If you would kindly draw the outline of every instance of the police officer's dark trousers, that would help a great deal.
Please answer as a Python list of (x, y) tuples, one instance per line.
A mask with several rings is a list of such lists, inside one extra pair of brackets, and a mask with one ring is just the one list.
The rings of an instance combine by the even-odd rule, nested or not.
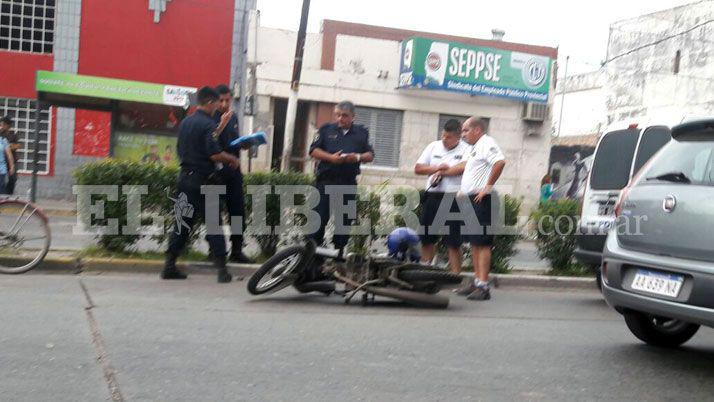
[[(356, 178), (343, 178), (320, 179), (316, 182), (315, 186), (320, 195), (320, 199), (315, 211), (319, 214), (321, 222), (319, 230), (310, 237), (320, 246), (324, 240), (325, 228), (331, 216), (333, 217), (333, 222), (336, 222), (338, 211), (331, 211), (330, 194), (325, 190), (330, 186), (351, 186), (338, 192), (346, 192), (347, 188), (351, 194), (344, 194), (341, 200), (336, 200), (345, 206), (349, 203), (353, 203), (356, 199)], [(338, 249), (343, 248), (347, 245), (350, 236), (349, 233), (342, 233), (333, 235), (333, 246)], [(354, 220), (347, 217), (347, 214), (342, 214), (342, 224), (346, 226), (351, 225)], [(333, 197), (338, 197), (336, 193)]]
[(247, 224), (245, 220), (245, 210), (243, 184), (243, 176), (240, 170), (236, 170), (229, 167), (224, 167), (221, 171), (222, 180), (226, 186), (226, 194), (221, 197), (223, 204), (227, 206), (227, 210), (231, 219), (241, 219), (242, 224), (241, 231), (234, 231), (231, 224), (231, 235), (230, 239), (232, 246), (232, 253), (237, 254), (242, 251), (243, 243), (243, 232)]
[[(201, 174), (193, 170), (181, 169), (178, 181), (176, 198), (178, 207), (175, 211), (175, 220), (173, 229), (170, 235), (168, 253), (174, 256), (178, 256), (183, 252), (189, 237), (191, 231), (196, 223), (201, 221), (205, 213), (205, 195), (201, 194), (201, 186), (206, 184), (207, 176)], [(224, 234), (210, 234), (206, 236), (209, 246), (215, 257), (225, 258), (226, 254), (226, 246)], [(185, 207), (181, 212), (181, 194), (185, 194), (188, 202), (193, 208), (193, 212), (189, 213)]]

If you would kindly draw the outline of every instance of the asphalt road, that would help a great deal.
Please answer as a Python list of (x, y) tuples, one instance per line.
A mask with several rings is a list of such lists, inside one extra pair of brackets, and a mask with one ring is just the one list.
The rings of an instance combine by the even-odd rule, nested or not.
[(0, 401), (101, 401), (111, 398), (130, 401), (311, 400), (408, 400), (412, 401), (495, 400), (571, 401), (576, 400), (709, 400), (714, 394), (714, 331), (705, 328), (681, 350), (662, 350), (645, 346), (631, 336), (620, 317), (608, 308), (595, 291), (565, 292), (497, 289), (491, 302), (470, 302), (454, 296), (448, 310), (425, 310), (405, 307), (385, 300), (374, 306), (344, 305), (339, 297), (303, 296), (288, 289), (269, 297), (250, 297), (245, 290), (245, 281), (219, 286), (212, 275), (195, 275), (183, 282), (163, 282), (153, 275), (116, 275), (82, 276), (32, 274), (0, 277)]

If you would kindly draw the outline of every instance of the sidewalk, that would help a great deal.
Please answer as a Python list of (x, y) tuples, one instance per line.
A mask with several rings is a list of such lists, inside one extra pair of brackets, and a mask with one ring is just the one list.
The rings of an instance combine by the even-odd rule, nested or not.
[(42, 200), (38, 200), (36, 204), (46, 215), (50, 217), (54, 216), (71, 217), (76, 216), (76, 207), (77, 205), (75, 201)]
[[(76, 203), (72, 201), (40, 200), (37, 204), (46, 214), (49, 218), (52, 235), (52, 245), (48, 260), (57, 260), (57, 263), (66, 267), (76, 265), (75, 255), (77, 251), (84, 249), (95, 244), (94, 234), (74, 234), (73, 229), (77, 225), (76, 210)], [(549, 269), (547, 262), (542, 260), (538, 257), (534, 241), (520, 241), (517, 245), (517, 253), (512, 257), (510, 262), (513, 270), (509, 277), (523, 276), (531, 278), (545, 275)], [(143, 260), (126, 260), (121, 262), (115, 258), (112, 262), (115, 269), (120, 264), (122, 270), (142, 271), (150, 266), (149, 270), (157, 269), (154, 262)], [(147, 239), (143, 239), (136, 244), (139, 251), (154, 251), (163, 247), (157, 243)], [(257, 253), (257, 246), (251, 239), (247, 239), (246, 251), (249, 255)], [(208, 253), (206, 241), (198, 241), (195, 245), (197, 251)], [(96, 268), (108, 259), (84, 259), (89, 262), (90, 266)], [(200, 270), (205, 271), (205, 264), (200, 263), (191, 263), (192, 266), (201, 267)]]

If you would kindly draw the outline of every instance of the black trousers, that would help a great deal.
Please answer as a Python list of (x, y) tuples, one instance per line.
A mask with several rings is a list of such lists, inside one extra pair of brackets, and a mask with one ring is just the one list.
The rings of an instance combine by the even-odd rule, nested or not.
[[(356, 199), (356, 178), (340, 178), (342, 179), (318, 180), (315, 185), (320, 195), (320, 199), (315, 211), (320, 215), (320, 226), (318, 231), (314, 233), (311, 237), (319, 246), (324, 242), (325, 229), (331, 217), (333, 218), (333, 223), (337, 218), (342, 218), (342, 224), (346, 226), (351, 225), (354, 220), (349, 218), (343, 213), (341, 217), (335, 216), (338, 212), (332, 210), (330, 203), (330, 195), (326, 192), (326, 187), (331, 186), (351, 186), (351, 192), (354, 194), (345, 194), (342, 200), (332, 201), (345, 205), (349, 202), (354, 202)], [(350, 236), (349, 234), (334, 234), (332, 241), (335, 248), (344, 248), (348, 243)]]
[(15, 187), (17, 180), (17, 173), (8, 176), (7, 181), (5, 185), (5, 190), (4, 194), (10, 195), (14, 194)]
[(244, 238), (243, 233), (247, 224), (245, 220), (245, 200), (243, 186), (243, 175), (239, 170), (235, 170), (229, 167), (224, 167), (220, 172), (222, 180), (226, 186), (226, 194), (221, 196), (221, 203), (232, 219), (242, 219), (242, 227), (240, 232), (231, 231), (230, 239), (232, 246), (232, 252), (237, 253), (242, 251)]
[[(205, 214), (205, 197), (201, 192), (201, 186), (206, 184), (207, 177), (196, 172), (182, 169), (179, 175), (174, 210), (174, 223), (169, 240), (168, 253), (177, 256), (181, 254), (184, 250), (190, 234), (196, 223), (201, 221)], [(206, 235), (206, 240), (208, 241), (210, 249), (216, 257), (225, 257), (226, 253), (226, 246), (225, 237), (222, 233)]]

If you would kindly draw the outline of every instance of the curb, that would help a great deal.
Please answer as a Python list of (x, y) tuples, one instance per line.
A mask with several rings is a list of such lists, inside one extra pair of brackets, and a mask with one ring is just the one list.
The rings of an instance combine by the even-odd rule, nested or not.
[(496, 281), (496, 286), (519, 287), (569, 289), (597, 289), (596, 278), (569, 277), (525, 275), (494, 274)]
[[(97, 274), (106, 273), (126, 273), (159, 274), (163, 267), (164, 262), (160, 260), (127, 259), (107, 258), (84, 258), (62, 257), (51, 257), (45, 259), (33, 272), (66, 274), (93, 273)], [(212, 263), (206, 262), (178, 262), (177, 266), (189, 274), (215, 274)], [(240, 276), (249, 276), (261, 265), (257, 264), (235, 264), (229, 263), (228, 265), (232, 272)]]
[[(96, 274), (107, 273), (130, 273), (159, 274), (164, 265), (163, 261), (156, 260), (102, 258), (87, 258), (51, 257), (46, 259), (33, 271), (37, 272), (67, 274), (92, 273)], [(596, 289), (596, 282), (594, 278), (562, 277), (539, 275), (530, 275), (492, 274), (494, 286), (560, 289)], [(179, 262), (178, 266), (189, 274), (214, 274), (215, 272), (211, 263), (207, 262), (190, 262)], [(229, 263), (228, 266), (235, 275), (246, 277), (252, 275), (260, 266), (260, 264), (235, 264)], [(462, 273), (465, 282), (473, 278), (474, 273)]]

